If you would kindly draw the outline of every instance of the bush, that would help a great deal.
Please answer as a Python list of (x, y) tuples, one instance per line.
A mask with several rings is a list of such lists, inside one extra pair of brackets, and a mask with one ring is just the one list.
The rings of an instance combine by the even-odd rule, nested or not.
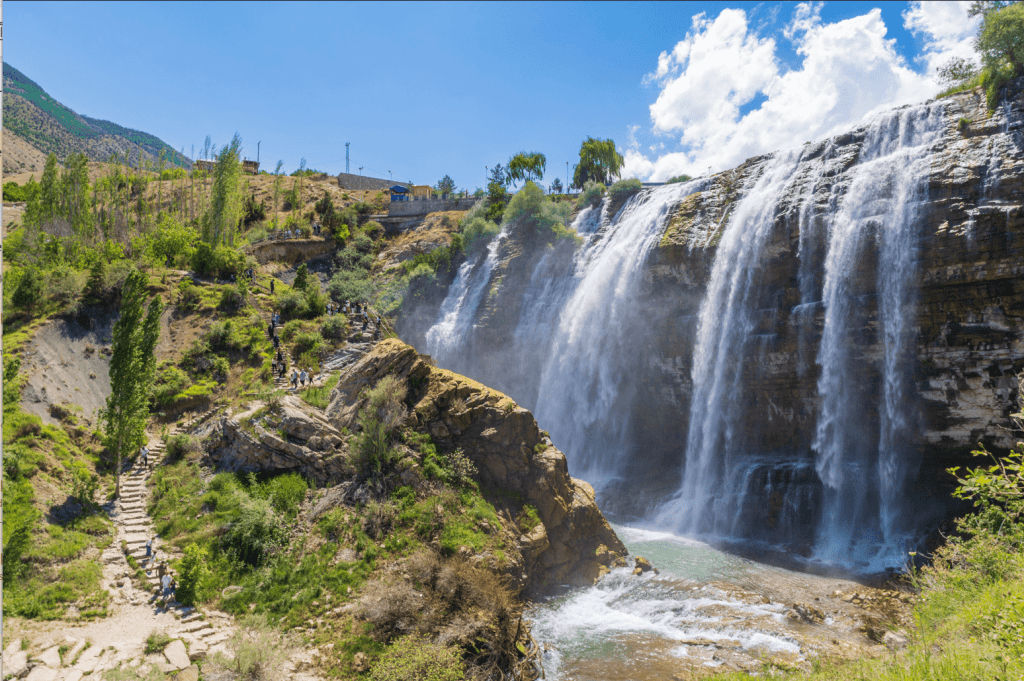
[(236, 492), (240, 516), (228, 526), (222, 537), (221, 542), (226, 551), (239, 560), (253, 566), (259, 566), (282, 546), (287, 536), (287, 529), (281, 516), (268, 499), (251, 497), (243, 492)]
[(302, 264), (298, 267), (292, 288), (296, 290), (305, 290), (309, 284), (308, 277), (308, 268), (306, 264)]
[(145, 641), (144, 654), (161, 653), (172, 640), (166, 633), (153, 630)]
[(75, 305), (81, 297), (84, 291), (86, 280), (86, 275), (66, 265), (60, 265), (49, 273), (47, 278), (46, 293), (47, 297), (62, 307)]
[(384, 232), (383, 226), (379, 222), (371, 220), (366, 223), (363, 227), (363, 231), (370, 239), (378, 239)]
[(618, 199), (637, 192), (642, 189), (642, 184), (640, 180), (636, 178), (630, 178), (617, 181), (609, 188), (609, 194), (612, 199)]
[(306, 299), (300, 292), (294, 291), (290, 291), (277, 294), (276, 301), (276, 305), (283, 319), (294, 319), (304, 317), (306, 313)]
[(374, 209), (373, 205), (366, 202), (360, 201), (352, 204), (351, 209), (355, 211), (358, 215), (364, 215), (371, 214)]
[(318, 331), (306, 331), (295, 334), (294, 341), (294, 346), (295, 354), (303, 355), (309, 352), (315, 352), (320, 349), (324, 342), (323, 338)]
[(685, 174), (681, 174), (667, 180), (665, 184), (681, 183), (690, 181), (693, 178), (690, 176)]
[(169, 461), (175, 461), (184, 457), (189, 454), (201, 451), (201, 442), (197, 437), (187, 434), (181, 433), (168, 438), (166, 446), (166, 455)]
[(191, 278), (185, 278), (179, 281), (177, 306), (184, 310), (196, 310), (201, 301), (201, 297), (197, 287), (193, 283)]
[(464, 248), (468, 251), (476, 240), (480, 239), (483, 243), (487, 243), (500, 232), (500, 227), (496, 224), (487, 220), (481, 216), (477, 216), (464, 222), (462, 226), (462, 231)]
[(30, 268), (25, 270), (14, 292), (12, 299), (13, 304), (19, 308), (30, 312), (42, 301), (43, 295), (43, 282), (42, 277), (36, 268)]
[(194, 606), (196, 602), (196, 595), (207, 573), (206, 563), (208, 558), (207, 550), (193, 542), (186, 546), (178, 568), (178, 583), (175, 593), (175, 599), (186, 606)]
[(324, 339), (339, 340), (343, 340), (348, 336), (349, 326), (347, 316), (343, 314), (336, 314), (327, 318), (321, 323), (320, 334)]
[(577, 207), (582, 208), (588, 206), (594, 206), (600, 201), (606, 191), (606, 187), (602, 183), (592, 180), (588, 180), (585, 184), (583, 190), (577, 202)]
[(248, 297), (248, 288), (244, 279), (239, 279), (236, 286), (225, 287), (222, 291), (218, 307), (222, 310), (227, 311), (236, 312), (246, 304)]
[(192, 382), (191, 378), (183, 371), (175, 366), (169, 365), (159, 370), (152, 391), (153, 400), (157, 406), (168, 404), (175, 400), (178, 394), (185, 390)]
[(203, 677), (210, 679), (238, 679), (246, 681), (278, 681), (288, 678), (284, 671), (288, 660), (296, 646), (291, 638), (270, 626), (264, 614), (246, 616), (238, 621), (239, 626), (234, 635), (227, 641), (226, 646), (231, 653), (230, 659), (218, 651), (203, 667)]
[(366, 271), (362, 270), (343, 270), (335, 273), (327, 285), (328, 292), (332, 299), (339, 302), (346, 300), (357, 301), (369, 301), (373, 295), (373, 283)]
[(406, 384), (391, 374), (383, 378), (371, 389), (367, 392), (363, 408), (359, 411), (359, 423), (361, 430), (354, 443), (355, 463), (360, 474), (367, 477), (382, 477), (389, 473), (398, 457), (392, 449), (392, 444), (399, 425), (403, 422), (406, 412), (404, 402), (407, 392)]

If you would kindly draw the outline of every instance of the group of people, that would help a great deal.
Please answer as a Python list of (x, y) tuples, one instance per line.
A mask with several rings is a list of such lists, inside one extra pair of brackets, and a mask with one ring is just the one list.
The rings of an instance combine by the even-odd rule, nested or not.
[[(177, 583), (172, 576), (166, 561), (160, 561), (157, 565), (157, 574), (160, 584), (160, 593), (161, 597), (173, 599), (177, 587)], [(147, 569), (149, 569), (155, 559), (155, 554), (153, 548), (153, 538), (147, 538), (145, 549), (146, 553)]]

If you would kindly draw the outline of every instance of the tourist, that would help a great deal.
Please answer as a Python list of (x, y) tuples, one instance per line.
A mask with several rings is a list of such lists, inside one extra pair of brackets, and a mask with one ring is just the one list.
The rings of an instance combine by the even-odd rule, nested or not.
[(158, 579), (162, 581), (162, 580), (165, 575), (167, 571), (166, 561), (161, 561), (157, 568), (158, 575)]
[(274, 334), (274, 324), (271, 322), (268, 326), (268, 337), (272, 339)]
[(143, 467), (148, 467), (148, 460), (149, 450), (144, 444), (140, 450), (141, 462)]
[(297, 390), (298, 384), (298, 375), (297, 371), (293, 369), (291, 378), (291, 382), (293, 387), (293, 390)]
[(145, 547), (146, 551), (146, 558), (152, 557), (152, 538), (147, 538)]
[(160, 579), (160, 581), (163, 591), (162, 593), (163, 597), (167, 597), (171, 595), (172, 591), (171, 586), (172, 580), (170, 574), (164, 574)]
[(280, 372), (279, 377), (284, 380), (286, 372), (287, 368), (287, 363), (282, 361), (280, 367)]
[(274, 292), (275, 282), (274, 278), (271, 278), (270, 283), (270, 292), (273, 296)]
[(302, 386), (305, 387), (306, 377), (307, 379), (307, 374), (305, 370), (303, 370), (300, 374), (299, 379)]

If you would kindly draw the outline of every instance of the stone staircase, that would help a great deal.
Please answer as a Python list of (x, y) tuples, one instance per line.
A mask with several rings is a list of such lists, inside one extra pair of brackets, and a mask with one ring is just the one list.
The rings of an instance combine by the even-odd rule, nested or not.
[[(148, 465), (143, 465), (140, 460), (121, 480), (121, 495), (112, 514), (117, 532), (117, 543), (124, 542), (125, 554), (117, 553), (126, 574), (132, 577), (133, 571), (127, 563), (127, 556), (131, 556), (145, 573), (145, 580), (139, 587), (149, 594), (148, 603), (160, 607), (158, 564), (176, 556), (169, 550), (164, 550), (160, 539), (156, 536), (151, 519), (146, 510), (148, 496), (147, 481), (155, 468), (163, 463), (166, 456), (167, 441), (162, 440), (150, 446)], [(233, 631), (231, 616), (214, 611), (204, 613), (171, 600), (163, 606), (180, 618), (178, 626), (167, 632), (173, 638), (181, 638), (188, 646), (188, 655), (193, 661), (201, 658), (232, 635)], [(193, 426), (211, 416), (216, 410), (210, 409), (193, 420)], [(146, 557), (146, 540), (152, 538), (153, 556)], [(176, 425), (170, 432), (168, 437), (184, 433), (186, 429)], [(131, 599), (130, 604), (138, 604), (138, 599)], [(216, 650), (225, 650), (222, 645)]]
[[(307, 381), (306, 387), (313, 387), (318, 383), (323, 384), (334, 373), (345, 369), (353, 364), (367, 352), (376, 342), (372, 329), (374, 325), (370, 325), (366, 331), (362, 330), (361, 316), (350, 314), (349, 319), (350, 333), (346, 345), (339, 351), (321, 361), (321, 372), (317, 374), (317, 382), (315, 383)], [(296, 360), (288, 355), (288, 370), (283, 378), (276, 373), (273, 378), (275, 390), (294, 391), (291, 382), (291, 373), (294, 368), (300, 371), (302, 367), (296, 367)], [(280, 333), (284, 326), (277, 326), (274, 331)], [(303, 389), (300, 384), (299, 390)]]

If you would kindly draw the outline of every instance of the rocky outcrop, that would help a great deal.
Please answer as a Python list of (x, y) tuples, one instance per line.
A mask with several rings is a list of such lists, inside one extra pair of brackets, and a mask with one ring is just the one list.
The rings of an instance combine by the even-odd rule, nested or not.
[(338, 246), (332, 239), (314, 238), (306, 238), (304, 239), (269, 239), (245, 248), (246, 252), (253, 257), (261, 264), (272, 262), (299, 263), (311, 258), (331, 252)]
[(518, 539), (517, 553), (521, 553), (528, 590), (537, 591), (565, 584), (576, 585), (591, 584), (612, 566), (621, 563), (627, 551), (596, 506), (593, 488), (585, 482), (570, 477), (565, 457), (539, 429), (531, 413), (515, 404), (510, 398), (470, 379), (435, 366), (412, 347), (392, 338), (379, 343), (340, 379), (326, 414), (337, 429), (355, 429), (358, 413), (364, 402), (364, 389), (371, 387), (386, 375), (394, 375), (408, 382), (409, 426), (429, 433), (441, 449), (462, 449), (478, 468), (478, 481), (485, 495), (492, 495), (534, 506), (541, 522)]

